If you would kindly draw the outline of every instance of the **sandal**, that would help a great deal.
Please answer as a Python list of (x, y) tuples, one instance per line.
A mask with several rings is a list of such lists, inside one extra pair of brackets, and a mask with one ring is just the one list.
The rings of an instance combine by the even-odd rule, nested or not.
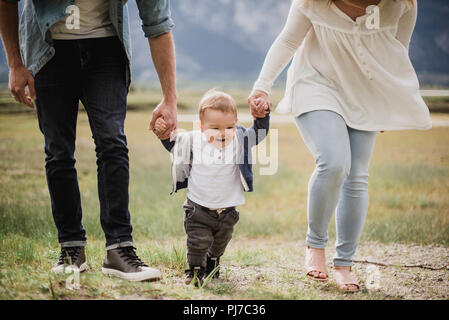
[[(348, 270), (347, 267), (342, 267), (334, 266), (334, 270), (344, 270), (348, 271), (343, 273), (342, 272), (336, 273), (334, 271), (334, 277), (337, 284), (337, 288), (341, 291), (346, 292), (355, 292), (359, 291), (360, 287), (360, 286), (357, 280), (353, 275), (351, 272), (351, 268), (350, 266)], [(354, 287), (355, 285), (356, 289), (351, 289), (350, 286)]]
[[(326, 262), (324, 253), (324, 249), (322, 249), (323, 251), (323, 255), (317, 255), (312, 253), (312, 249), (316, 249), (309, 246), (306, 246), (306, 255), (305, 262), (306, 276), (313, 280), (318, 281), (327, 281), (328, 279), (328, 274)], [(325, 276), (324, 278), (318, 276), (314, 276), (312, 273), (314, 272), (318, 272), (326, 275)]]

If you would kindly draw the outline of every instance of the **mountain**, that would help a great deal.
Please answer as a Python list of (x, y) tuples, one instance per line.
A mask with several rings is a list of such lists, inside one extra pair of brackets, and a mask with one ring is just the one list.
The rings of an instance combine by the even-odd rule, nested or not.
[[(171, 2), (172, 16), (176, 26), (173, 30), (176, 47), (178, 77), (186, 82), (197, 81), (214, 81), (219, 82), (237, 80), (241, 82), (253, 81), (262, 65), (265, 54), (271, 43), (282, 28), (282, 24), (276, 19), (270, 19), (265, 12), (269, 12), (280, 19), (285, 18), (290, 5), (290, 1), (254, 0), (237, 1), (233, 0), (204, 1), (198, 0), (176, 0)], [(134, 70), (146, 70), (143, 77), (138, 71), (135, 79), (144, 80), (155, 80), (155, 74), (148, 66), (150, 59), (147, 41), (142, 41), (143, 34), (141, 30), (136, 4), (130, 0), (129, 7), (133, 46)]]
[[(214, 85), (225, 82), (233, 82), (250, 86), (257, 77), (268, 49), (284, 25), (290, 5), (291, 0), (171, 0), (172, 18), (176, 25), (173, 31), (175, 39), (177, 59), (177, 72), (180, 85), (202, 82)], [(410, 47), (410, 57), (419, 77), (421, 85), (432, 85), (449, 86), (449, 4), (448, 0), (419, 0), (419, 11), (417, 23)], [(157, 77), (152, 65), (148, 44), (140, 27), (141, 23), (135, 1), (128, 1), (133, 52), (133, 78), (136, 83), (154, 83)], [(3, 52), (0, 52), (0, 81), (7, 81), (7, 69)], [(284, 83), (285, 71), (278, 80), (279, 85)]]

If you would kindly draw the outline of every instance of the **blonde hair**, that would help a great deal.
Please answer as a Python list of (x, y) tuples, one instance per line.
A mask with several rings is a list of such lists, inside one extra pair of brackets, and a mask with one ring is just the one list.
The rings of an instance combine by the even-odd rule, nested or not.
[(204, 94), (200, 101), (198, 110), (200, 119), (202, 122), (204, 114), (206, 109), (218, 110), (224, 112), (232, 112), (237, 118), (237, 106), (235, 100), (228, 94), (224, 92), (215, 89), (211, 89)]

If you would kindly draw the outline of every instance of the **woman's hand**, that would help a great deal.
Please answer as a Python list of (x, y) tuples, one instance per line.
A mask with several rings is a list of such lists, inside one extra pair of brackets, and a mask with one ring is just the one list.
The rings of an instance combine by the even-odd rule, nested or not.
[(250, 108), (251, 112), (252, 115), (254, 119), (259, 118), (263, 118), (267, 115), (266, 114), (272, 111), (272, 103), (269, 101), (268, 96), (265, 92), (259, 90), (255, 90), (248, 98), (248, 104)]

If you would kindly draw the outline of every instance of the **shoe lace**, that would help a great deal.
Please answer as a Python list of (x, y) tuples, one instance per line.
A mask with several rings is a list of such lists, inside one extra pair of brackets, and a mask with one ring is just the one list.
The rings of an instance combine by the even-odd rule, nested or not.
[(61, 249), (61, 250), (58, 263), (63, 264), (67, 264), (69, 265), (74, 264), (76, 260), (77, 260), (80, 253), (82, 247), (65, 247)]
[(149, 266), (143, 262), (137, 255), (135, 251), (137, 249), (136, 248), (132, 246), (128, 247), (122, 247), (120, 251), (120, 257), (124, 259), (124, 261), (133, 266), (137, 267), (141, 266), (145, 267)]

